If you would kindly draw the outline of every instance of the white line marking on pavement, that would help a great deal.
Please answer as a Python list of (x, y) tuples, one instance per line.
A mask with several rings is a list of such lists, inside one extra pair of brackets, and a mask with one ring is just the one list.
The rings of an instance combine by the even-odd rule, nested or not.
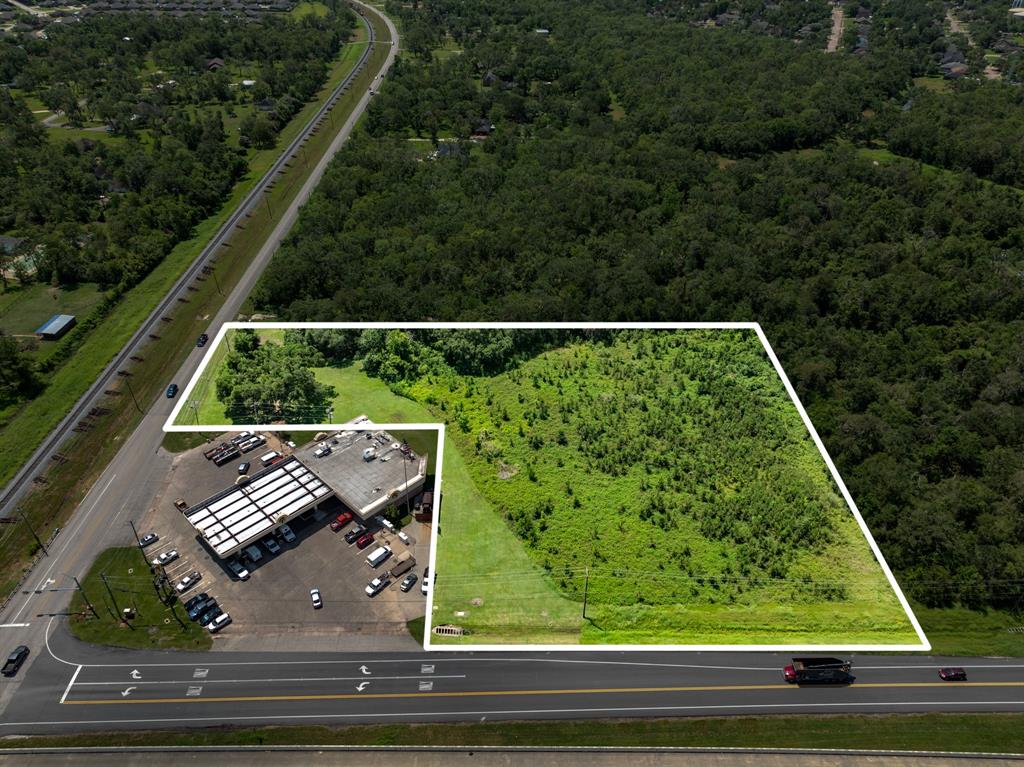
[[(210, 680), (204, 675), (194, 675), (193, 678), (206, 678), (209, 682), (219, 684), (270, 683), (305, 682), (325, 682), (362, 680), (364, 677), (309, 677), (283, 678), (220, 679)], [(96, 681), (78, 683), (80, 687), (89, 686), (121, 686), (124, 681)], [(187, 684), (188, 680), (154, 680), (146, 682), (147, 685), (162, 685)], [(375, 676), (373, 681), (386, 680), (403, 680), (420, 679), (420, 676)], [(455, 675), (435, 675), (431, 678), (440, 679), (463, 679), (468, 676), (462, 673)], [(197, 669), (197, 671), (208, 671), (208, 669)]]
[(65, 701), (81, 670), (83, 666), (79, 665), (70, 679), (68, 684), (60, 700), (60, 702), (62, 705)]
[(997, 706), (1004, 711), (1009, 706), (1024, 707), (1024, 701), (946, 701), (936, 702), (900, 701), (895, 702), (746, 704), (673, 706), (576, 708), (560, 709), (529, 709), (405, 712), (370, 712), (366, 713), (287, 715), (269, 713), (262, 716), (177, 717), (171, 718), (88, 720), (62, 720), (23, 722), (0, 722), (0, 727), (71, 725), (154, 724), (196, 722), (371, 719), (408, 717), (414, 719), (439, 717), (444, 718), (464, 716), (476, 719), (483, 715), (576, 714), (620, 714), (640, 712), (785, 709), (830, 709), (878, 707), (883, 708), (920, 707), (924, 708), (982, 706)]
[(27, 627), (31, 625), (30, 623), (8, 623), (6, 624), (0, 624), (0, 628), (8, 628)]
[[(52, 555), (50, 565), (43, 574), (38, 588), (43, 588), (53, 569), (58, 563), (72, 541), (76, 540), (81, 529), (97, 507), (101, 499), (117, 476), (115, 473), (110, 479), (96, 498), (89, 510), (78, 518), (74, 535), (64, 535), (63, 544), (59, 553)], [(16, 622), (28, 605), (33, 596), (29, 596), (17, 612), (11, 619)]]

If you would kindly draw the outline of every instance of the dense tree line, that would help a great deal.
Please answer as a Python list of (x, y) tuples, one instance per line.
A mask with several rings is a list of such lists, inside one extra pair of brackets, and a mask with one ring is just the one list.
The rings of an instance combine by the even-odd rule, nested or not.
[[(369, 130), (342, 151), (256, 292), (256, 304), (287, 319), (754, 320), (761, 321), (885, 553), (911, 595), (927, 604), (1018, 607), (1024, 594), (1024, 395), (1024, 237), (1018, 192), (978, 181), (979, 175), (1019, 184), (1020, 93), (996, 84), (970, 84), (941, 97), (911, 91), (911, 77), (931, 70), (941, 39), (943, 9), (936, 3), (874, 6), (880, 43), (866, 57), (828, 56), (764, 36), (698, 28), (648, 13), (648, 4), (592, 1), (576, 4), (440, 0), (403, 13), (464, 45), (461, 61), (402, 68), (371, 110)], [(416, 117), (395, 117), (429, 110), (452, 130), (476, 114), (496, 125), (490, 137), (460, 157), (428, 161), (404, 140)], [(850, 142), (862, 139), (889, 140), (893, 150), (950, 169), (944, 174), (908, 161), (880, 164)], [(467, 76), (480, 82), (475, 97), (462, 84)]]

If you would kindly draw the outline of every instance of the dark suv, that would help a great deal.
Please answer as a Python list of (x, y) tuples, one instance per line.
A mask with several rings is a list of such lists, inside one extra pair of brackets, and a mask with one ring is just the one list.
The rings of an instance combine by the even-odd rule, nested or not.
[(17, 647), (8, 657), (2, 668), (2, 675), (11, 677), (15, 675), (29, 655), (29, 649), (23, 645)]

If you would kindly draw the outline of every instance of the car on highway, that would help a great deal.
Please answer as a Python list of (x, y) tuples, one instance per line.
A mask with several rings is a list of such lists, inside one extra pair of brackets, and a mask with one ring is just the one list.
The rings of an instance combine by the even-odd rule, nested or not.
[(945, 667), (939, 669), (939, 675), (942, 680), (947, 681), (967, 681), (967, 675), (965, 669), (961, 667)]
[(366, 594), (370, 597), (373, 597), (386, 588), (389, 583), (389, 577), (387, 574), (383, 574), (369, 582), (369, 583), (365, 589)]
[(362, 526), (358, 526), (345, 533), (344, 538), (347, 543), (352, 544), (367, 533), (367, 529)]
[(162, 553), (152, 560), (152, 564), (155, 566), (165, 566), (179, 557), (179, 553), (174, 549)]
[(198, 336), (196, 343), (196, 346), (201, 348), (205, 346), (209, 339), (208, 333), (203, 333)]
[(195, 604), (188, 611), (189, 620), (196, 621), (205, 613), (218, 604), (216, 599), (207, 597), (207, 598)]
[(14, 676), (23, 664), (30, 652), (27, 646), (22, 645), (15, 648), (8, 656), (2, 668), (2, 674), (9, 677)]
[(144, 548), (158, 541), (160, 537), (155, 533), (148, 533), (139, 539), (139, 547)]
[(335, 532), (339, 531), (353, 520), (353, 514), (347, 511), (338, 515), (330, 524), (331, 530)]
[(322, 608), (323, 604), (319, 588), (310, 588), (310, 596), (312, 604), (314, 609), (318, 609)]
[(246, 475), (249, 471), (251, 464), (248, 460), (238, 465), (237, 470), (239, 475)]
[(217, 616), (210, 624), (206, 626), (207, 630), (211, 633), (216, 633), (222, 629), (222, 628), (231, 623), (231, 618), (229, 614), (225, 612)]
[(179, 593), (183, 593), (192, 587), (201, 580), (202, 576), (198, 570), (194, 570), (179, 581), (175, 588)]
[(172, 383), (167, 387), (166, 392), (166, 397), (170, 399), (174, 398), (179, 390), (177, 383)]
[(406, 593), (410, 591), (418, 580), (416, 573), (410, 573), (400, 582), (400, 590)]
[(421, 583), (421, 592), (423, 595), (427, 595), (429, 591), (430, 581), (429, 573), (431, 573), (428, 566), (424, 571), (423, 579)]
[(184, 602), (183, 606), (186, 611), (189, 612), (197, 605), (209, 599), (209, 594), (203, 591), (202, 593), (194, 595)]
[(364, 549), (371, 544), (374, 540), (374, 535), (368, 532), (358, 538), (355, 542), (357, 549)]
[(273, 537), (268, 536), (260, 541), (270, 554), (275, 555), (281, 552), (281, 547)]
[(232, 573), (240, 580), (244, 581), (250, 577), (250, 573), (238, 559), (233, 558), (228, 560), (227, 564)]
[(292, 543), (296, 541), (296, 537), (294, 533), (288, 525), (284, 524), (279, 527), (277, 531), (278, 534), (285, 542)]

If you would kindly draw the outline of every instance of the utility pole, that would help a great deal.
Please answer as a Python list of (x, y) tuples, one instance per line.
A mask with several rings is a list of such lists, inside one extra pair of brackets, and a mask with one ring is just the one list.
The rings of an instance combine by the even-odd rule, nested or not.
[(582, 615), (583, 619), (587, 619), (586, 612), (588, 598), (589, 584), (589, 568), (586, 568), (585, 575), (585, 587), (583, 605), (583, 611)]
[(92, 603), (84, 591), (77, 577), (72, 576), (78, 590), (82, 596), (88, 608), (96, 619), (99, 617)]
[(129, 518), (128, 522), (131, 527), (136, 540), (140, 550), (142, 549), (141, 540), (139, 536), (133, 520)]
[(17, 507), (17, 511), (22, 521), (30, 532), (46, 556), (49, 556), (48, 549), (36, 533), (29, 522), (21, 507)]
[(112, 590), (106, 577), (105, 573), (101, 573), (100, 576), (111, 600), (114, 606), (115, 613), (119, 621), (122, 619), (122, 615)]
[(137, 400), (134, 393), (129, 381), (125, 376), (124, 381), (136, 408), (140, 414), (144, 413)]

